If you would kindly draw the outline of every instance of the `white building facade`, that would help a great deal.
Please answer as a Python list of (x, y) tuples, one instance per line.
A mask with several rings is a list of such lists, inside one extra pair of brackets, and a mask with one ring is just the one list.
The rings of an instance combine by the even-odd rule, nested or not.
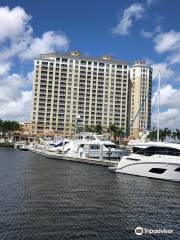
[(128, 63), (124, 61), (114, 60), (109, 56), (104, 56), (100, 58), (94, 58), (81, 56), (79, 52), (75, 51), (67, 54), (41, 54), (34, 62), (33, 100), (31, 117), (32, 133), (46, 133), (51, 132), (58, 133), (64, 136), (69, 136), (74, 134), (77, 116), (80, 116), (80, 120), (83, 126), (87, 125), (91, 126), (100, 125), (104, 127), (109, 127), (112, 123), (126, 132), (128, 128), (129, 98), (129, 67)]

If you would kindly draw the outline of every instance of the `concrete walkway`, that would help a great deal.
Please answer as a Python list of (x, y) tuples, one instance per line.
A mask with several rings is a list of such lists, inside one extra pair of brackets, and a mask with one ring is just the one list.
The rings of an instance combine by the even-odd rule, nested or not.
[(44, 151), (40, 150), (31, 149), (28, 151), (30, 151), (37, 154), (53, 159), (65, 160), (70, 161), (80, 162), (84, 163), (100, 165), (107, 166), (113, 166), (117, 164), (118, 162), (119, 161), (107, 160), (103, 160), (88, 158), (72, 157), (60, 154), (53, 152)]

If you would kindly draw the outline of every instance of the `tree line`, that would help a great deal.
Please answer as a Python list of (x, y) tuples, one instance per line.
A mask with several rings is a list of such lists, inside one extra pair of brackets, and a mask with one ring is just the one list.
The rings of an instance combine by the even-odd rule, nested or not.
[(16, 121), (11, 121), (7, 120), (3, 121), (4, 120), (0, 119), (0, 131), (4, 137), (5, 136), (8, 134), (8, 135), (13, 132), (16, 131), (21, 130), (21, 128), (20, 124)]
[[(83, 128), (83, 131), (88, 132), (93, 132), (99, 134), (104, 134), (102, 133), (108, 134), (113, 137), (114, 141), (117, 142), (117, 138), (120, 140), (126, 136), (126, 135), (125, 131), (121, 128), (119, 128), (116, 126), (112, 124), (107, 128), (105, 128), (100, 125), (91, 126), (87, 125)], [(5, 136), (10, 134), (13, 132), (22, 130), (20, 124), (16, 121), (11, 121), (7, 120), (3, 121), (4, 120), (0, 119), (0, 131), (4, 137)], [(169, 137), (175, 140), (180, 140), (180, 131), (179, 129), (173, 130), (168, 129), (170, 128), (163, 128), (165, 129), (160, 129), (159, 133), (159, 137), (161, 141), (165, 141), (167, 137)], [(152, 140), (156, 140), (157, 138), (157, 130), (158, 129), (154, 128), (150, 131), (148, 138)]]
[[(159, 137), (160, 141), (165, 141), (167, 137), (169, 137), (175, 140), (180, 140), (180, 131), (179, 129), (173, 130), (167, 129), (169, 128), (163, 128), (165, 129), (160, 129), (159, 132)], [(156, 140), (157, 138), (157, 129), (155, 128), (153, 128), (150, 132), (148, 137), (152, 140)]]
[[(98, 133), (96, 134), (108, 133), (113, 137), (115, 142), (117, 138), (121, 139), (125, 137), (126, 135), (126, 134), (123, 129), (119, 128), (112, 124), (108, 128), (104, 128), (100, 125), (92, 126), (85, 126), (84, 131)], [(180, 140), (180, 131), (179, 129), (173, 130), (168, 129), (170, 128), (159, 129), (159, 137), (160, 141), (165, 141), (167, 137), (171, 138), (175, 140)], [(151, 140), (156, 141), (157, 137), (157, 130), (156, 128), (152, 128), (154, 129), (150, 130), (148, 137)]]
[(107, 128), (102, 127), (101, 125), (89, 126), (86, 125), (84, 129), (85, 132), (91, 132), (99, 134), (103, 134), (104, 133), (108, 134), (113, 137), (114, 141), (117, 142), (117, 138), (119, 138), (119, 140), (126, 136), (126, 134), (122, 128), (118, 128), (118, 127), (112, 124), (113, 125), (111, 125)]

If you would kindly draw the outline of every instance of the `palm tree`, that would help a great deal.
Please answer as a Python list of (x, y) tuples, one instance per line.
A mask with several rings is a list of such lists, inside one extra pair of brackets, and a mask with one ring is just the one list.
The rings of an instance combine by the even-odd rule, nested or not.
[(21, 130), (20, 124), (16, 121), (12, 121), (6, 120), (7, 121), (0, 120), (0, 131), (2, 132), (3, 136), (3, 137), (8, 139), (9, 137), (12, 133), (13, 132), (19, 130)]
[(176, 136), (179, 141), (180, 139), (180, 130), (178, 129), (176, 129)]
[(165, 129), (160, 129), (160, 137), (161, 141), (164, 141), (167, 137), (171, 136), (171, 130), (167, 129), (169, 128), (163, 128)]
[(125, 135), (125, 133), (123, 129), (116, 127), (113, 123), (112, 126), (111, 124), (107, 130), (107, 133), (108, 131), (111, 135), (112, 136), (113, 136), (115, 144), (117, 141), (117, 136), (119, 139), (119, 145), (121, 141), (121, 140)]
[(101, 125), (98, 125), (94, 126), (94, 132), (98, 134), (102, 134), (103, 130), (102, 126)]
[(148, 137), (151, 138), (149, 139), (153, 141), (157, 139), (157, 131), (155, 127), (153, 127), (152, 132), (151, 130)]
[(3, 125), (3, 121), (4, 120), (0, 119), (0, 131), (2, 131)]
[(171, 133), (171, 136), (175, 141), (177, 137), (177, 132), (175, 131)]
[(115, 125), (113, 124), (111, 124), (107, 130), (108, 133), (110, 133), (110, 137), (113, 136), (115, 143), (116, 141), (116, 131), (117, 129)]
[(117, 128), (116, 132), (117, 136), (119, 139), (119, 146), (120, 146), (122, 138), (125, 137), (125, 133), (123, 129), (121, 128)]
[(85, 125), (84, 131), (87, 132), (94, 132), (94, 127), (93, 126)]

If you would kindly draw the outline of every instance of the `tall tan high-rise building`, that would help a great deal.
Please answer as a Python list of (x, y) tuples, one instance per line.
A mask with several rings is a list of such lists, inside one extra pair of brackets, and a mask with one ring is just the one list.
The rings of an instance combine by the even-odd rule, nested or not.
[(130, 91), (130, 103), (131, 101), (129, 108), (130, 122), (129, 120), (130, 128), (130, 136), (135, 138), (139, 136), (139, 133), (144, 131), (145, 130), (150, 129), (151, 123), (151, 105), (152, 83), (152, 68), (147, 66), (146, 66), (144, 61), (136, 61), (135, 64), (130, 67), (130, 85), (129, 83)]
[(126, 131), (129, 126), (127, 120), (128, 111), (129, 69), (128, 62), (111, 59), (111, 56), (104, 56), (100, 58), (85, 57), (81, 56), (79, 52), (75, 51), (68, 54), (41, 54), (34, 62), (33, 104), (32, 111), (32, 117), (31, 121), (33, 133), (41, 133), (56, 132), (66, 136), (72, 135), (75, 130), (75, 126), (78, 115), (82, 124), (83, 125), (100, 125), (107, 127), (112, 124)]

